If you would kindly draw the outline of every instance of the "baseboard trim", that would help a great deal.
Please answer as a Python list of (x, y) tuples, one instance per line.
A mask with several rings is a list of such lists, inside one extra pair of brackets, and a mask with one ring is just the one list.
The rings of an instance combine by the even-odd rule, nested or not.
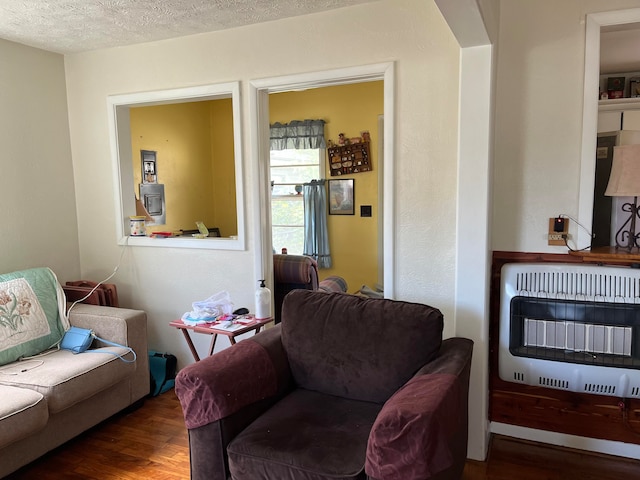
[(490, 429), (491, 433), (560, 446), (634, 459), (640, 458), (640, 445), (615, 441), (597, 439), (541, 430), (495, 422), (490, 422)]

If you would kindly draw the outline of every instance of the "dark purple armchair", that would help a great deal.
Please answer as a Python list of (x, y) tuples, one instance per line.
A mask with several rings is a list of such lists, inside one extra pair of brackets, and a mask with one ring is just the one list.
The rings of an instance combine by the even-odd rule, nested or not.
[(274, 318), (276, 324), (280, 323), (281, 319), (282, 304), (286, 295), (291, 291), (296, 289), (315, 290), (319, 289), (328, 292), (336, 291), (347, 292), (347, 283), (342, 277), (336, 276), (331, 276), (319, 282), (318, 269), (316, 260), (309, 256), (301, 255), (273, 254), (273, 261), (274, 285)]
[(469, 375), (473, 344), (469, 339), (453, 338), (442, 341), (443, 317), (439, 310), (419, 304), (334, 293), (295, 290), (287, 295), (283, 307), (281, 324), (240, 342), (236, 345), (181, 370), (176, 379), (176, 392), (180, 400), (189, 434), (192, 480), (328, 479), (389, 480), (460, 479), (465, 465), (467, 444)]

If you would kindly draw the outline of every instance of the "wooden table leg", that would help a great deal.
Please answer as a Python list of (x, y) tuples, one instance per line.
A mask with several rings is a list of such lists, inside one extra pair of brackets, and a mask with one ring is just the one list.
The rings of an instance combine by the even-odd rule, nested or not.
[(200, 358), (189, 334), (187, 329), (181, 329), (187, 343), (196, 362), (200, 360)]
[(209, 356), (210, 356), (213, 354), (217, 338), (218, 334), (214, 333), (212, 336), (211, 343), (210, 341)]
[[(235, 345), (236, 344), (235, 335), (230, 335), (229, 338), (231, 345)], [(255, 330), (255, 334), (259, 333), (262, 327), (262, 325), (258, 325), (254, 330)], [(247, 333), (249, 333), (248, 332), (244, 332)], [(251, 330), (248, 331), (250, 332)]]

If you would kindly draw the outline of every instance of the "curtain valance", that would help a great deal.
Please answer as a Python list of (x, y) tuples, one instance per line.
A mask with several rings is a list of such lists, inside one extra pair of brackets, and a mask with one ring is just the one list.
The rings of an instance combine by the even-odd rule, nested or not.
[(270, 150), (299, 149), (309, 149), (326, 148), (324, 136), (325, 120), (294, 120), (287, 124), (283, 124), (278, 122), (270, 125)]

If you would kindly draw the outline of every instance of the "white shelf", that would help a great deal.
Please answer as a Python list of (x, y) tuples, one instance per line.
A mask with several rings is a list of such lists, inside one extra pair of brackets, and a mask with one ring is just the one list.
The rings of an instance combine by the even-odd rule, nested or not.
[(632, 98), (625, 98), (613, 99), (599, 100), (599, 110), (602, 111), (629, 110), (636, 109), (640, 109), (640, 97), (636, 97)]

